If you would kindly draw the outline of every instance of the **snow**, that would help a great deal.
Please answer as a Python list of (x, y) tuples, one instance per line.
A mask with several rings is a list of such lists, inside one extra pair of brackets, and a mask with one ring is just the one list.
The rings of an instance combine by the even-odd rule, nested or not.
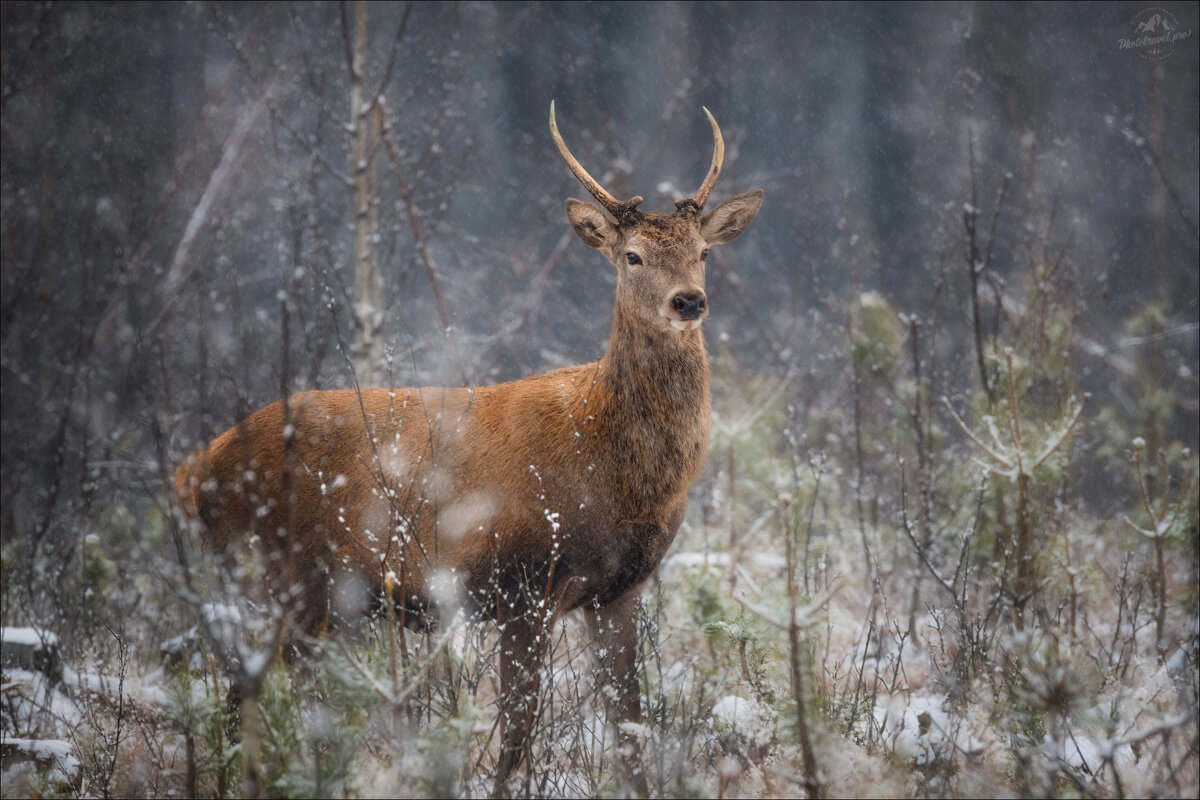
[(229, 604), (204, 604), (201, 609), (201, 616), (209, 626), (220, 624), (237, 626), (242, 623), (241, 613), (237, 607)]
[[(57, 735), (65, 735), (82, 720), (83, 716), (74, 701), (59, 687), (48, 687), (48, 678), (38, 671), (10, 668), (5, 667), (3, 689), (6, 706), (3, 715), (4, 722), (3, 733), (9, 733), (15, 730), (25, 732), (33, 728)], [(65, 683), (69, 670), (64, 670)], [(16, 728), (8, 728), (11, 723)]]
[(1, 776), (5, 791), (5, 796), (10, 796), (11, 786), (20, 784), (19, 780), (23, 773), (32, 772), (36, 766), (21, 758), (21, 754), (34, 762), (50, 764), (62, 779), (73, 784), (80, 771), (80, 761), (74, 754), (74, 749), (70, 742), (63, 739), (35, 739), (6, 736), (1, 740), (5, 748), (16, 751), (7, 760), (14, 765), (5, 770)]
[(53, 759), (65, 762), (73, 760), (72, 747), (69, 742), (59, 739), (44, 740), (40, 739), (29, 739), (13, 737), (6, 737), (3, 741), (7, 744), (32, 755), (36, 758), (49, 760)]
[(0, 638), (5, 644), (9, 643), (34, 647), (38, 647), (44, 645), (48, 647), (57, 645), (58, 641), (57, 636), (52, 632), (32, 627), (2, 627), (0, 631)]
[(895, 755), (917, 765), (928, 765), (954, 750), (967, 754), (983, 752), (987, 743), (972, 735), (964, 720), (952, 718), (944, 709), (948, 699), (945, 694), (906, 693), (883, 695), (874, 708), (874, 719), (881, 737)]
[(743, 698), (737, 695), (725, 695), (714, 705), (710, 716), (715, 730), (719, 733), (735, 733), (748, 749), (762, 753), (774, 743), (777, 718), (777, 712), (754, 699)]
[(161, 643), (159, 649), (164, 655), (169, 654), (182, 654), (194, 644), (198, 634), (198, 626), (194, 626), (187, 631), (174, 637), (169, 638)]
[(732, 727), (745, 722), (751, 715), (752, 701), (733, 695), (722, 697), (712, 708), (712, 718)]
[[(724, 552), (715, 553), (707, 552), (689, 552), (685, 551), (668, 556), (662, 563), (662, 569), (693, 569), (711, 567), (727, 568), (735, 559), (731, 554)], [(747, 563), (762, 569), (776, 571), (786, 569), (786, 558), (775, 553), (760, 553), (742, 554), (736, 561)]]
[(253, 677), (261, 674), (269, 662), (272, 653), (269, 651), (253, 651), (246, 653), (240, 653), (243, 664), (243, 670), (246, 675)]

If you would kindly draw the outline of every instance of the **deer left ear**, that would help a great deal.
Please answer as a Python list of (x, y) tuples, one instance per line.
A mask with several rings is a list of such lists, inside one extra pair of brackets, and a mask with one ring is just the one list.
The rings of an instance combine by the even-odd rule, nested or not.
[(727, 200), (701, 218), (700, 231), (705, 242), (711, 245), (724, 244), (738, 237), (749, 225), (760, 209), (764, 195), (760, 188)]

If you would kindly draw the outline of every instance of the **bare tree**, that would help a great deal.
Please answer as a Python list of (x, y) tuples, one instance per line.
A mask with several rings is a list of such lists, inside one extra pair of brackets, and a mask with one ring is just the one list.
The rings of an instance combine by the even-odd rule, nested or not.
[[(379, 200), (377, 190), (377, 153), (380, 141), (379, 116), (372, 110), (382, 99), (372, 94), (367, 75), (368, 45), (366, 0), (354, 0), (351, 31), (346, 32), (351, 82), (349, 125), (351, 133), (350, 162), (352, 183), (354, 303), (352, 308), (355, 330), (353, 362), (357, 379), (362, 383), (373, 383), (379, 372), (382, 344), (380, 337), (383, 314), (382, 278), (380, 268)], [(343, 3), (343, 25), (345, 12)]]

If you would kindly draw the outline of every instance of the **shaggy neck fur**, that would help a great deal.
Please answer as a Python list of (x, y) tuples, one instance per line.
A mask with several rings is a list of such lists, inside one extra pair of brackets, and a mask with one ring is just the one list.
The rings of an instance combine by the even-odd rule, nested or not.
[(608, 351), (600, 363), (599, 387), (604, 409), (596, 418), (617, 459), (616, 465), (628, 480), (640, 482), (641, 497), (637, 504), (659, 502), (684, 492), (701, 467), (706, 452), (710, 425), (709, 369), (704, 342), (699, 328), (683, 332), (656, 330), (629, 318), (617, 305)]

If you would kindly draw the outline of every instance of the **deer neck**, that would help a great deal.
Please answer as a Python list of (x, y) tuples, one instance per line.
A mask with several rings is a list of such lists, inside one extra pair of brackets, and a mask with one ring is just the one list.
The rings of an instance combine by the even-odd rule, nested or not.
[(701, 467), (706, 454), (710, 424), (709, 365), (700, 329), (681, 332), (656, 330), (626, 314), (618, 304), (607, 351), (601, 362), (599, 387), (602, 391), (606, 434), (620, 451), (618, 460), (671, 494), (685, 490)]

